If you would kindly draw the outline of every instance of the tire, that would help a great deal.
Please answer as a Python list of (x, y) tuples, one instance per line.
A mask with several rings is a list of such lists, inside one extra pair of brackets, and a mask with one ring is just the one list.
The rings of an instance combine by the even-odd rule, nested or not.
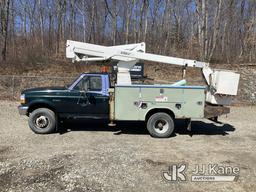
[(167, 114), (162, 112), (158, 112), (150, 116), (147, 122), (147, 129), (152, 137), (163, 138), (165, 138), (170, 137), (174, 130), (174, 122), (171, 116)]
[(55, 114), (52, 110), (45, 108), (39, 108), (35, 110), (29, 115), (29, 126), (32, 131), (38, 134), (47, 134), (55, 132), (56, 128), (56, 118)]

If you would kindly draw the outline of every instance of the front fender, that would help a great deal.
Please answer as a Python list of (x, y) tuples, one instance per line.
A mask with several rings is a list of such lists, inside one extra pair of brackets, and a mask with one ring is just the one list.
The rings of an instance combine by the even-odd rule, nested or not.
[(53, 102), (52, 102), (48, 100), (40, 99), (36, 99), (31, 101), (28, 103), (28, 111), (29, 113), (38, 108), (46, 108), (50, 109), (55, 112), (56, 111), (56, 107)]

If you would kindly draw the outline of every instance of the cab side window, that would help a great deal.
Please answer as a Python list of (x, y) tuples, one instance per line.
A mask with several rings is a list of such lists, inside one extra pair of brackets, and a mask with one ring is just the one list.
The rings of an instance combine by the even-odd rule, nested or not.
[(101, 76), (86, 76), (82, 79), (81, 79), (79, 83), (77, 83), (77, 84), (74, 88), (75, 90), (82, 91), (101, 91), (102, 89), (102, 83)]
[(89, 81), (88, 77), (83, 77), (83, 79), (82, 79), (77, 83), (73, 89), (79, 91), (86, 91), (88, 86), (88, 79)]
[(89, 90), (92, 91), (101, 91), (102, 89), (102, 83), (101, 76), (91, 76), (89, 82)]

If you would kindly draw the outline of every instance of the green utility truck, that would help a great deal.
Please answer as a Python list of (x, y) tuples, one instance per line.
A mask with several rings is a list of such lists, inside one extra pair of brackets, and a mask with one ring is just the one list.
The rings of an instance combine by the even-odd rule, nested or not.
[[(211, 106), (205, 103), (206, 86), (188, 86), (184, 85), (184, 80), (180, 83), (172, 85), (118, 85), (110, 87), (109, 75), (105, 73), (86, 73), (80, 75), (69, 87), (51, 87), (30, 89), (22, 91), (21, 96), (21, 104), (18, 108), (20, 114), (29, 116), (29, 127), (36, 133), (42, 134), (51, 133), (57, 131), (57, 124), (60, 119), (108, 119), (111, 126), (117, 121), (145, 121), (149, 133), (154, 137), (168, 137), (174, 132), (174, 119), (184, 119), (189, 120), (192, 118), (198, 119), (205, 118), (213, 118), (229, 112), (229, 108), (218, 106)], [(211, 108), (210, 113), (206, 111), (210, 106)]]
[[(188, 120), (188, 129), (191, 129), (190, 122), (191, 118), (209, 118), (216, 120), (220, 115), (229, 113), (229, 108), (224, 106), (230, 105), (232, 99), (237, 93), (239, 78), (239, 74), (231, 71), (216, 70), (212, 70), (207, 63), (186, 59), (152, 54), (144, 52), (146, 47), (145, 43), (132, 44), (112, 46), (104, 46), (68, 40), (66, 46), (66, 57), (78, 62), (83, 61), (87, 62), (92, 61), (110, 61), (112, 60), (117, 62), (117, 78), (114, 86), (110, 88), (110, 79), (108, 74), (82, 74), (70, 87), (46, 88), (39, 88), (22, 91), (21, 100), (22, 105), (19, 108), (20, 114), (29, 115), (29, 125), (32, 130), (37, 133), (50, 133), (56, 131), (59, 118), (88, 118), (99, 119), (106, 118), (110, 121), (109, 125), (114, 125), (116, 121), (145, 121), (150, 134), (155, 137), (168, 137), (173, 133), (174, 127), (174, 120), (182, 118)], [(196, 67), (201, 68), (207, 86), (186, 86), (186, 81), (183, 80), (174, 84), (160, 85), (146, 85), (132, 84), (130, 72), (134, 65), (142, 61), (148, 61), (169, 64), (179, 65), (183, 67), (183, 77), (185, 77), (186, 71), (186, 67)]]

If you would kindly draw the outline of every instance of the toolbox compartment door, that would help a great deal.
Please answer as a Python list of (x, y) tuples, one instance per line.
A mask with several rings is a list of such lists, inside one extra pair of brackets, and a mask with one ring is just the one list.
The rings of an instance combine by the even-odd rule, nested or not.
[(139, 100), (139, 96), (140, 88), (138, 87), (121, 87), (116, 86), (115, 89), (115, 120), (135, 120), (133, 121), (139, 120), (139, 108), (136, 102), (140, 101)]

